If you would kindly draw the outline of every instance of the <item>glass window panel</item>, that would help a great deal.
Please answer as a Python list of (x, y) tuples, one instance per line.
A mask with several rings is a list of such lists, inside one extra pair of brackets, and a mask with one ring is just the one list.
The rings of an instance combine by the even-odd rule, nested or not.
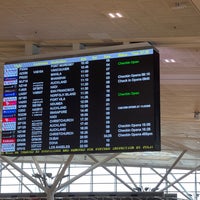
[(125, 167), (126, 171), (130, 174), (140, 174), (140, 168), (138, 167)]
[(200, 170), (199, 172), (198, 170), (196, 174), (198, 179), (200, 180)]
[(4, 185), (14, 185), (14, 184), (18, 185), (19, 183), (19, 181), (15, 178), (3, 178), (1, 184)]
[[(167, 169), (166, 171), (166, 169), (158, 168), (153, 169), (157, 171), (155, 172), (158, 172), (160, 174), (166, 174)], [(151, 168), (151, 172), (153, 172), (154, 174), (154, 172)]]
[(138, 175), (130, 175), (133, 181), (135, 182), (139, 182), (140, 180), (140, 176)]
[(197, 190), (199, 194), (199, 199), (200, 197), (200, 179), (196, 179), (198, 180), (196, 186), (197, 186)]
[(195, 181), (195, 177), (193, 176), (188, 176), (182, 179), (181, 180), (180, 182), (194, 182)]
[(159, 182), (161, 180), (160, 176), (153, 174), (147, 175), (149, 174), (146, 174), (142, 176), (142, 180), (143, 184), (145, 182), (153, 183), (151, 182)]
[[(188, 176), (184, 178), (179, 181), (179, 182), (183, 183), (181, 182), (185, 183), (183, 182), (189, 182), (187, 183), (192, 182), (196, 181), (195, 180), (195, 177), (189, 176)], [(173, 182), (178, 179), (178, 177), (174, 177), (177, 179), (171, 178), (170, 180), (174, 181)], [(182, 176), (181, 175), (181, 177), (182, 177)]]
[[(166, 187), (167, 186), (165, 181), (159, 185), (158, 190), (160, 190)], [(155, 188), (157, 186), (157, 182), (153, 183), (151, 183), (149, 184), (153, 187), (151, 188)]]
[[(33, 182), (32, 182), (28, 179), (24, 177), (23, 178), (23, 183), (26, 184), (33, 184)], [(39, 180), (37, 178), (36, 180), (39, 182)]]
[(88, 165), (78, 164), (71, 164), (70, 167), (73, 168), (87, 168), (91, 166), (92, 165)]
[[(26, 186), (33, 192), (42, 192), (41, 189), (40, 189), (36, 186), (32, 184), (27, 184)], [(28, 192), (29, 193), (30, 192), (26, 187), (22, 186), (22, 192)]]
[(19, 191), (19, 186), (11, 186), (5, 185), (7, 186), (1, 186), (1, 193), (18, 193)]
[(121, 167), (117, 167), (117, 174), (125, 174), (125, 172)]
[(114, 184), (93, 184), (93, 192), (114, 192)]
[[(117, 176), (123, 180), (123, 181), (127, 182), (131, 182), (131, 181), (127, 175), (119, 175)], [(118, 179), (116, 180), (119, 182), (120, 182)]]
[(173, 187), (169, 187), (168, 190), (170, 193), (177, 192), (177, 190)]
[(115, 179), (113, 176), (107, 176), (101, 175), (103, 176), (93, 176), (93, 183), (114, 183)]
[(91, 188), (90, 184), (71, 184), (70, 187), (70, 192), (90, 192), (90, 188)]
[(3, 170), (2, 173), (2, 177), (12, 176), (11, 175), (11, 173), (7, 170)]
[(174, 169), (171, 171), (174, 175), (174, 173), (180, 174), (178, 173), (185, 174), (189, 172), (189, 170), (182, 170), (178, 169)]
[(105, 175), (106, 174), (111, 174), (103, 168), (101, 167), (99, 167), (93, 170), (93, 172), (94, 176), (96, 174), (101, 174)]
[[(75, 183), (90, 183), (91, 181), (91, 176), (82, 176), (82, 177), (73, 182), (73, 183), (77, 184)], [(65, 179), (65, 181), (66, 181), (66, 180)]]
[[(21, 174), (17, 171), (15, 169), (11, 169), (9, 172), (8, 170), (4, 170), (2, 171), (2, 176), (6, 176), (6, 177), (13, 177), (13, 174), (15, 174), (16, 176), (21, 176)], [(12, 174), (12, 173), (14, 173)]]
[(38, 174), (38, 173), (37, 169), (33, 169), (35, 170), (28, 168), (23, 170), (25, 171), (25, 172), (32, 176), (32, 174), (35, 174), (33, 173), (37, 174)]
[(61, 164), (54, 164), (48, 163), (47, 165), (47, 169), (54, 168), (59, 168)]
[[(70, 174), (73, 175), (77, 175), (86, 170), (88, 168), (84, 167), (80, 167), (82, 168), (70, 168)], [(91, 173), (91, 172), (90, 171), (90, 173)], [(87, 174), (88, 174), (88, 173), (87, 172)]]
[(155, 173), (149, 168), (142, 168), (142, 174), (150, 174)]
[(123, 184), (117, 184), (117, 192), (130, 192), (130, 189)]
[[(30, 193), (30, 192), (26, 187), (22, 187), (22, 192), (25, 193)], [(28, 189), (29, 188), (31, 187), (27, 185)], [(32, 189), (31, 191), (33, 191)], [(35, 192), (35, 191), (34, 190), (34, 192)]]
[[(187, 190), (185, 191), (192, 191), (196, 188), (194, 188), (194, 184), (190, 183), (182, 183), (179, 184), (177, 183), (174, 185), (180, 188), (180, 190), (184, 190), (180, 187), (182, 186), (183, 187)], [(181, 184), (181, 186), (179, 185)]]
[(30, 163), (23, 163), (23, 167), (24, 169), (29, 168), (35, 167), (35, 165)]
[[(172, 183), (173, 182), (175, 181), (174, 177), (170, 175), (168, 175), (167, 178), (168, 181)], [(176, 179), (179, 179), (177, 178), (179, 177), (175, 176)]]
[(107, 167), (107, 170), (108, 168), (111, 172), (115, 173), (116, 171), (116, 167), (115, 166), (113, 167), (109, 167), (111, 166)]

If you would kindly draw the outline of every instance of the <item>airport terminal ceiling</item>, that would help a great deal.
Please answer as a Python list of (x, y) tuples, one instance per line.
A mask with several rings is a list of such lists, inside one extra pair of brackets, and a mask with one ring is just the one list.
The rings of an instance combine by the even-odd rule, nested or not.
[[(144, 152), (122, 153), (106, 163), (108, 165), (116, 164), (118, 159), (124, 165), (132, 166), (155, 167), (171, 167), (177, 161), (175, 168), (186, 169), (199, 169), (200, 165), (200, 72), (200, 2), (197, 0), (142, 0), (134, 1), (105, 0), (101, 1), (95, 0), (76, 1), (70, 0), (66, 1), (62, 0), (56, 1), (51, 0), (45, 1), (40, 0), (36, 1), (4, 1), (0, 0), (0, 6), (1, 10), (0, 15), (0, 23), (1, 27), (0, 36), (0, 49), (1, 81), (3, 77), (3, 64), (8, 61), (34, 54), (40, 54), (55, 55), (73, 50), (99, 48), (118, 45), (126, 45), (131, 43), (148, 42), (156, 47), (160, 54), (160, 83), (161, 105), (161, 152)], [(68, 155), (36, 156), (39, 162), (50, 162), (54, 163), (67, 161)], [(72, 163), (89, 164), (93, 164), (94, 162), (89, 155), (82, 154), (74, 156)], [(95, 158), (100, 161), (105, 159), (110, 154), (94, 154)], [(33, 162), (33, 157), (20, 157), (15, 161)], [(5, 157), (12, 161), (14, 157)]]

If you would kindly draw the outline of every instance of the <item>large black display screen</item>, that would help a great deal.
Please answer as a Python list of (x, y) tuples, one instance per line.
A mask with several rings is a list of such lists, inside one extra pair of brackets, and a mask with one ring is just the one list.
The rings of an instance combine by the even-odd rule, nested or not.
[(83, 55), (44, 60), (29, 61), (18, 63), (7, 63), (4, 67), (4, 83), (3, 104), (2, 127), (2, 142), (1, 153), (5, 155), (28, 155), (86, 153), (127, 152), (134, 151), (155, 151), (160, 150), (160, 101), (159, 86), (159, 55), (152, 47), (145, 49), (140, 49), (126, 50), (115, 52), (108, 52), (99, 54)]

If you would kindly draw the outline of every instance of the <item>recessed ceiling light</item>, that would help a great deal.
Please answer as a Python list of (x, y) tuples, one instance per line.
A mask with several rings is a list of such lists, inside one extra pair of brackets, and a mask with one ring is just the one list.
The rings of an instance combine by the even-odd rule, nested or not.
[(117, 12), (116, 15), (117, 16), (120, 18), (124, 17), (123, 16), (121, 13)]
[(165, 62), (168, 63), (170, 62), (169, 59), (164, 59)]
[(173, 59), (164, 59), (164, 62), (169, 63), (174, 63), (177, 62)]
[(115, 18), (115, 15), (112, 13), (107, 14), (112, 18)]
[(123, 16), (121, 13), (117, 12), (115, 13), (108, 13), (108, 15), (112, 18), (122, 18)]
[(177, 62), (173, 59), (171, 59), (169, 60), (173, 63)]

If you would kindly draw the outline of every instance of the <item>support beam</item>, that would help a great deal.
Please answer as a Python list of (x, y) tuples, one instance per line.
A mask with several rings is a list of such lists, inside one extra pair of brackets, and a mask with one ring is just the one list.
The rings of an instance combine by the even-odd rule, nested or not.
[(69, 185), (73, 182), (75, 181), (84, 175), (88, 173), (98, 167), (102, 165), (106, 162), (114, 158), (121, 153), (114, 153), (116, 154), (112, 154), (108, 156), (104, 159), (101, 161), (97, 163), (96, 163), (90, 167), (88, 168), (87, 169), (76, 176), (62, 184), (57, 188), (57, 191)]
[(167, 186), (160, 190), (158, 191), (161, 192), (162, 192), (172, 186), (180, 181), (184, 178), (186, 177), (195, 171), (199, 169), (200, 169), (200, 165), (191, 170), (187, 173), (179, 178), (175, 181), (171, 183)]
[(33, 192), (26, 186), (27, 185), (23, 183), (20, 179), (20, 178), (15, 175), (10, 169), (6, 167), (7, 166), (2, 163), (3, 166), (7, 168), (7, 169), (13, 176), (14, 177), (27, 189), (31, 194)]
[[(125, 182), (110, 170), (106, 167), (104, 165), (100, 166), (103, 168), (117, 179), (121, 182), (128, 188), (133, 192), (134, 192), (134, 189), (131, 187)], [(98, 160), (91, 155), (88, 155), (89, 157), (97, 163), (100, 162)]]
[[(189, 196), (185, 194), (178, 188), (174, 185), (171, 187), (173, 187), (184, 196), (189, 200), (191, 200), (190, 196)], [(153, 171), (162, 178), (165, 177), (163, 176), (154, 169), (152, 168), (150, 169)], [(165, 181), (169, 184), (171, 184), (166, 177)]]
[(116, 159), (124, 171), (128, 177), (130, 181), (131, 181), (135, 188), (137, 188), (138, 187), (131, 177), (127, 171), (118, 158), (116, 158)]
[(45, 189), (42, 184), (41, 184), (33, 178), (19, 167), (14, 163), (10, 160), (5, 157), (0, 155), (0, 158), (4, 161), (8, 163), (10, 165), (16, 170), (19, 172), (32, 182), (44, 191), (45, 191)]
[[(3, 166), (4, 167), (0, 169), (0, 171), (1, 171), (8, 167), (10, 165), (8, 164), (7, 164)], [(15, 157), (12, 161), (13, 162), (17, 160), (18, 158), (19, 157)]]
[[(190, 200), (192, 198), (190, 197), (188, 192), (187, 191), (182, 185), (179, 181), (178, 183), (179, 185), (187, 195)], [(175, 176), (171, 173), (170, 173), (174, 179), (175, 180), (177, 180)], [(182, 193), (182, 192), (181, 191), (181, 193)]]
[(36, 167), (36, 168), (38, 172), (42, 178), (41, 182), (42, 180), (45, 188), (47, 185), (47, 183), (43, 173), (40, 166), (39, 165), (39, 164), (35, 156), (32, 156), (32, 158)]
[(185, 154), (186, 150), (184, 150), (175, 161), (171, 167), (169, 169), (164, 176), (156, 186), (156, 187), (152, 189), (152, 191), (156, 191), (159, 187), (162, 182), (166, 179), (168, 175), (171, 171), (173, 169), (183, 156)]
[(70, 155), (64, 165), (61, 171), (58, 175), (54, 181), (52, 187), (51, 185), (51, 190), (54, 192), (56, 192), (56, 188), (59, 182), (61, 182), (62, 178), (64, 175), (66, 170), (70, 164), (74, 156), (75, 155)]

